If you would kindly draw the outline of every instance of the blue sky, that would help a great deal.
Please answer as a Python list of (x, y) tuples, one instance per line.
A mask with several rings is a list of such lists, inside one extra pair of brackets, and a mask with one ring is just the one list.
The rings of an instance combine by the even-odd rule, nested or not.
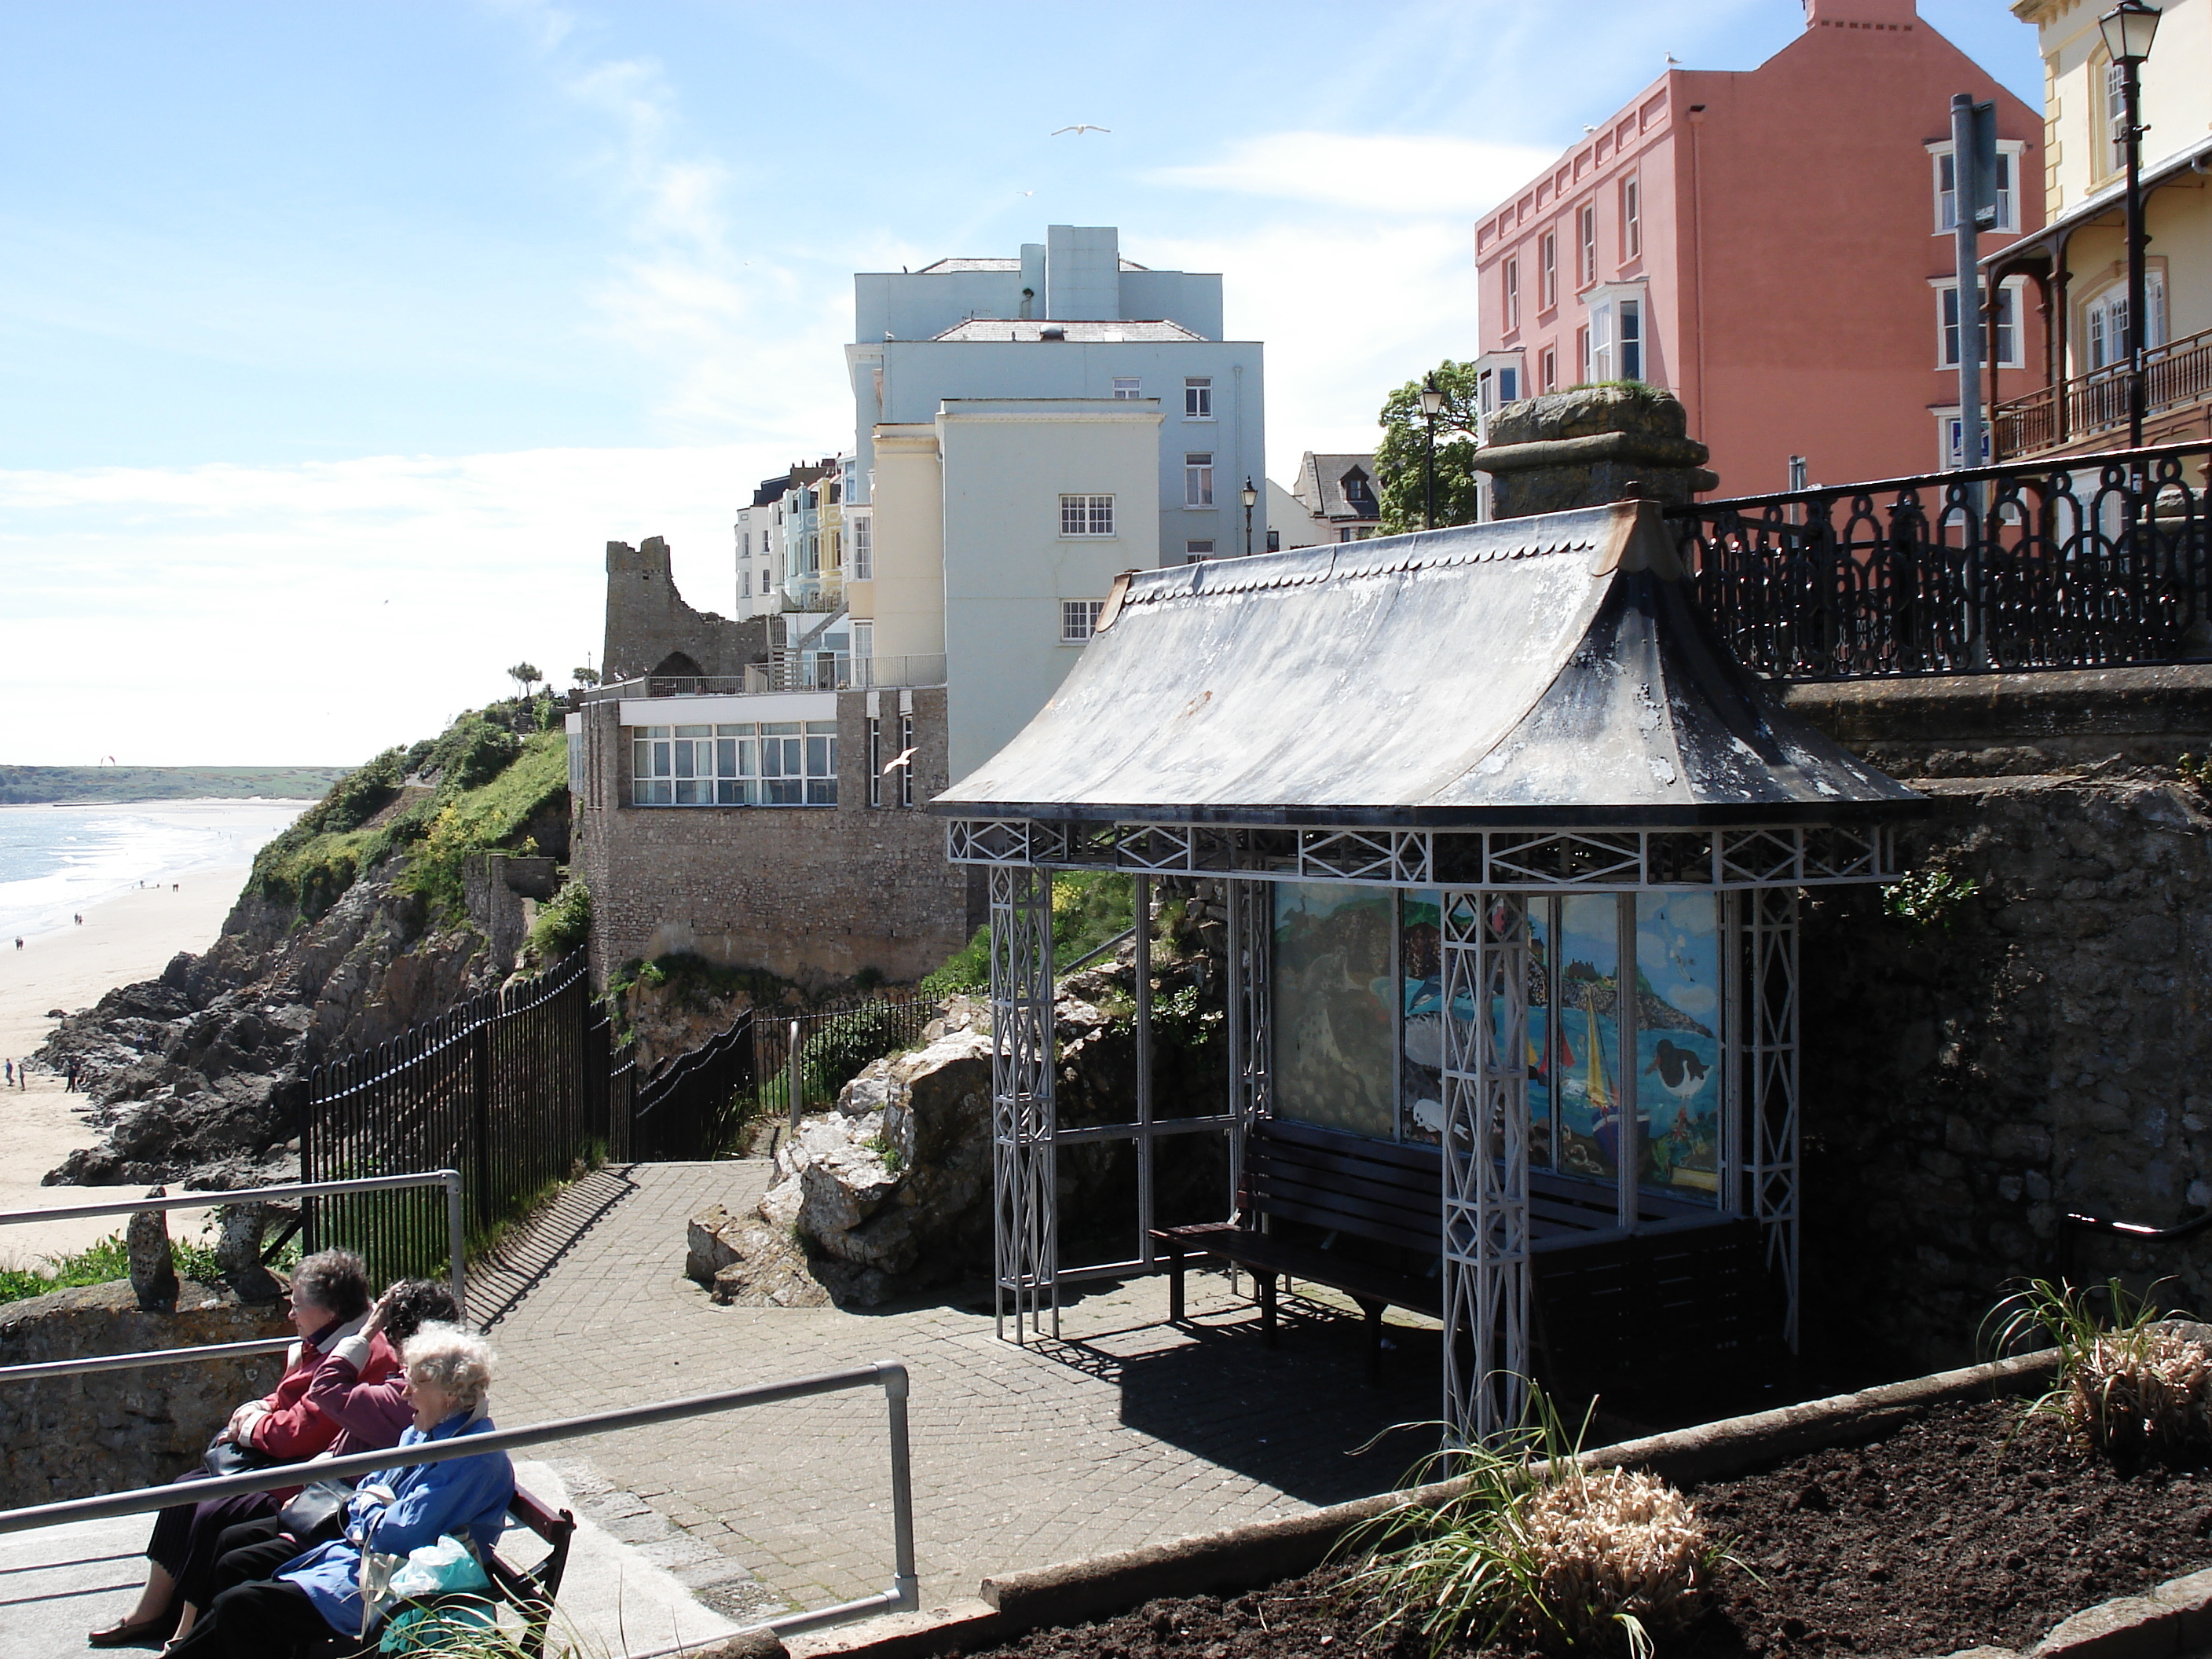
[[(1118, 224), (1131, 258), (1224, 272), (1229, 332), (1267, 342), (1271, 471), (1285, 477), (1300, 449), (1365, 447), (1382, 395), (1435, 359), (1473, 349), (1472, 220), (1676, 58), (1691, 68), (1752, 68), (1800, 31), (1799, 0), (1362, 5), (775, 6), (684, 0), (647, 3), (119, 4), (0, 3), (0, 690), (11, 710), (0, 762), (353, 762), (499, 691), (507, 661), (563, 670), (596, 647), (604, 543), (665, 533), (695, 603), (729, 609), (729, 510), (761, 476), (851, 441), (842, 363), (853, 271), (1013, 249), (1051, 222)], [(2033, 33), (1998, 0), (1923, 0), (1922, 15), (2033, 103), (2040, 94)], [(1113, 132), (1049, 137), (1072, 121)]]

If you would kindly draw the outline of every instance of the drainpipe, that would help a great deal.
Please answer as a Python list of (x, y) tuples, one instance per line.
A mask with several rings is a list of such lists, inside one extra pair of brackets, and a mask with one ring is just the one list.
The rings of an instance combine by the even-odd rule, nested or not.
[(1687, 113), (1690, 126), (1692, 288), (1696, 314), (1696, 360), (1697, 380), (1693, 430), (1702, 433), (1707, 430), (1705, 401), (1706, 390), (1706, 353), (1704, 325), (1704, 263), (1702, 247), (1701, 172), (1699, 137), (1706, 109), (1705, 104), (1690, 105)]

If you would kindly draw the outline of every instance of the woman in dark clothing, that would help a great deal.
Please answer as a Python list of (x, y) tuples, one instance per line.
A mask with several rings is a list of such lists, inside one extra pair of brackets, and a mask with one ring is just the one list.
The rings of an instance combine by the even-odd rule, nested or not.
[[(338, 1434), (338, 1425), (306, 1403), (307, 1390), (341, 1342), (360, 1332), (369, 1311), (369, 1288), (361, 1258), (343, 1250), (326, 1250), (304, 1259), (292, 1275), (290, 1318), (300, 1337), (287, 1356), (287, 1366), (274, 1392), (239, 1407), (216, 1440), (235, 1445), (265, 1464), (306, 1461), (324, 1451)], [(149, 1566), (147, 1581), (133, 1613), (116, 1625), (89, 1632), (88, 1642), (94, 1647), (134, 1646), (173, 1630), (184, 1606), (177, 1594), (196, 1532), (211, 1541), (228, 1525), (275, 1509), (290, 1494), (276, 1493), (175, 1505), (158, 1514), (147, 1549)], [(387, 1370), (393, 1360), (388, 1346), (384, 1352)]]
[[(403, 1370), (364, 1382), (349, 1344), (341, 1344), (332, 1353), (332, 1364), (311, 1384), (307, 1398), (342, 1425), (342, 1432), (327, 1454), (331, 1457), (396, 1446), (414, 1419)], [(188, 1571), (185, 1587), (194, 1607), (205, 1607), (222, 1589), (270, 1577), (297, 1555), (341, 1535), (343, 1516), (341, 1510), (318, 1529), (295, 1532), (273, 1514), (228, 1526), (218, 1536), (204, 1579), (192, 1580)], [(460, 1314), (448, 1286), (440, 1280), (413, 1279), (395, 1282), (379, 1301), (361, 1335), (386, 1341), (396, 1352), (426, 1324), (458, 1324)]]

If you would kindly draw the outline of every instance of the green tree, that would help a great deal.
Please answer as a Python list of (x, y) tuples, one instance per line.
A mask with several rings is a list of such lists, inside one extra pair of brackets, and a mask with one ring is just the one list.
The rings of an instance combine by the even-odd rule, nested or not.
[(544, 677), (535, 665), (524, 661), (513, 665), (506, 672), (508, 677), (517, 682), (522, 696), (527, 699), (532, 686)]
[(587, 686), (595, 686), (600, 684), (601, 677), (598, 671), (587, 666), (572, 668), (572, 680), (574, 684)]
[[(1475, 365), (1446, 359), (1432, 372), (1432, 379), (1445, 398), (1444, 410), (1435, 418), (1435, 523), (1440, 526), (1475, 522), (1480, 492), (1474, 461), (1479, 423), (1479, 392)], [(1378, 416), (1384, 434), (1376, 453), (1380, 479), (1380, 533), (1389, 536), (1424, 527), (1424, 486), (1429, 424), (1419, 401), (1424, 380), (1416, 379), (1389, 392)]]

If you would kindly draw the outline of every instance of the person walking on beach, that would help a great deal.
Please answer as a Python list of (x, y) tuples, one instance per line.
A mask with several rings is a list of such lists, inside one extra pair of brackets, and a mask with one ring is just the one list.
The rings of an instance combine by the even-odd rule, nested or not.
[(65, 1092), (76, 1092), (78, 1088), (78, 1060), (72, 1055), (66, 1063), (65, 1073)]
[(11, 1059), (5, 1062), (5, 1083), (8, 1087), (15, 1087), (15, 1066)]

